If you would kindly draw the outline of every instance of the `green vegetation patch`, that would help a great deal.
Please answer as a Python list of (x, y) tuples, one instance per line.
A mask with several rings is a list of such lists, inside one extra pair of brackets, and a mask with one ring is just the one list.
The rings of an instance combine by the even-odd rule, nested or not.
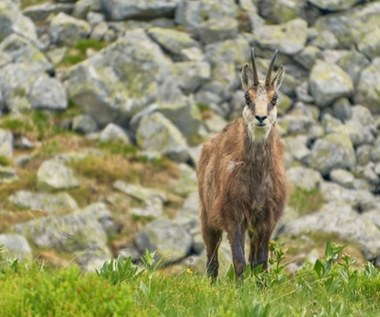
[(299, 187), (295, 187), (291, 192), (289, 200), (289, 206), (293, 207), (298, 214), (301, 215), (313, 212), (318, 210), (323, 205), (324, 201), (323, 196), (318, 188), (313, 189), (311, 190), (307, 190)]
[(101, 50), (102, 49), (108, 45), (108, 43), (94, 39), (82, 39), (78, 41), (70, 48), (69, 48), (60, 64), (60, 66), (70, 66), (74, 65), (83, 61), (87, 58), (87, 49), (91, 49), (97, 51)]
[(53, 270), (36, 264), (24, 265), (17, 262), (3, 263), (0, 268), (0, 310), (3, 316), (198, 316), (264, 316), (378, 316), (380, 309), (380, 273), (370, 262), (358, 268), (353, 266), (354, 259), (343, 254), (340, 246), (328, 244), (323, 259), (318, 260), (313, 264), (309, 263), (292, 276), (285, 272), (283, 262), (283, 251), (277, 247), (272, 248), (271, 268), (269, 272), (246, 272), (244, 281), (236, 281), (233, 275), (223, 276), (213, 284), (206, 276), (193, 273), (190, 269), (184, 269), (176, 275), (160, 270), (154, 254), (145, 253), (142, 266), (137, 266), (129, 259), (117, 259), (105, 264), (97, 273), (82, 274), (75, 268)]

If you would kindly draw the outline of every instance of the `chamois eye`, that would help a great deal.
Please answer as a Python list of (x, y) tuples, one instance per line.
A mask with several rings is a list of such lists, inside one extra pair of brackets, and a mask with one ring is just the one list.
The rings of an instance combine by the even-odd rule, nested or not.
[(274, 93), (274, 94), (272, 98), (271, 103), (274, 107), (275, 106), (277, 101), (278, 97), (277, 93)]
[(246, 105), (250, 105), (251, 102), (250, 97), (248, 93), (249, 92), (245, 92), (245, 101)]

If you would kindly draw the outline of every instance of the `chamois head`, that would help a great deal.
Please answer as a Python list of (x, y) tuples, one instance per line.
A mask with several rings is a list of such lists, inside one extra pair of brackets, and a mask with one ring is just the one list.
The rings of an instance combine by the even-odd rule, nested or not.
[(254, 48), (252, 48), (251, 54), (252, 71), (246, 63), (241, 72), (241, 80), (243, 88), (245, 92), (245, 99), (246, 105), (243, 111), (243, 117), (249, 129), (251, 136), (254, 140), (264, 140), (267, 138), (272, 127), (276, 123), (277, 113), (276, 103), (277, 101), (277, 91), (280, 87), (283, 79), (284, 71), (283, 65), (281, 66), (272, 81), (272, 71), (279, 50), (275, 51), (269, 67), (265, 81), (259, 80), (255, 62)]

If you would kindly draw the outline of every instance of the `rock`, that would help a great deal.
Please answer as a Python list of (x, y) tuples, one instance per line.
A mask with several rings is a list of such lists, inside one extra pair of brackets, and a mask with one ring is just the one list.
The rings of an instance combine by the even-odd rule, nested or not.
[(333, 116), (337, 118), (344, 122), (345, 121), (349, 120), (352, 116), (352, 110), (351, 105), (348, 99), (346, 98), (339, 98), (335, 103), (334, 101), (333, 110)]
[(11, 63), (23, 63), (27, 64), (28, 68), (35, 71), (52, 73), (54, 69), (53, 65), (51, 63), (45, 56), (36, 46), (36, 44), (27, 38), (21, 35), (17, 34), (11, 34), (4, 39), (0, 44), (0, 55), (3, 54), (4, 58), (8, 59)]
[(92, 247), (84, 252), (82, 251), (74, 253), (75, 259), (78, 264), (84, 272), (96, 272), (100, 270), (106, 261), (109, 261), (112, 256), (111, 252), (107, 248), (101, 247)]
[(97, 129), (97, 125), (96, 123), (92, 117), (84, 114), (82, 114), (74, 117), (72, 121), (72, 127), (73, 131), (78, 132), (83, 134), (87, 134), (95, 132)]
[(144, 204), (144, 207), (139, 207), (129, 208), (132, 215), (139, 218), (157, 218), (163, 215), (163, 203), (168, 201), (167, 195), (164, 192), (157, 189), (148, 188), (144, 187), (138, 185), (128, 184), (122, 181), (116, 181), (113, 185), (114, 188), (130, 196), (139, 202)]
[(199, 202), (198, 191), (193, 191), (195, 192), (190, 193), (183, 203), (182, 208), (178, 211), (174, 220), (178, 224), (189, 232), (195, 228), (199, 228), (200, 224), (199, 213)]
[(307, 146), (307, 136), (303, 135), (300, 135), (296, 136), (286, 137), (284, 140), (287, 152), (295, 159), (302, 162), (306, 162), (307, 161), (309, 157), (311, 152), (309, 148)]
[(162, 259), (164, 263), (172, 263), (180, 260), (189, 254), (192, 243), (192, 239), (189, 233), (188, 233), (180, 226), (169, 220), (163, 219), (159, 219), (150, 223), (139, 232), (135, 237), (135, 242), (140, 252), (142, 253), (146, 250), (153, 251), (157, 250), (158, 254)]
[(377, 28), (370, 30), (363, 35), (365, 36), (359, 36), (357, 40), (357, 43), (359, 51), (363, 53), (366, 57), (372, 60), (373, 59), (379, 56), (380, 52), (380, 30)]
[(78, 65), (70, 71), (67, 85), (70, 98), (82, 108), (84, 112), (94, 118), (101, 127), (109, 123), (124, 124), (134, 115), (157, 99), (164, 101), (178, 99), (181, 94), (177, 85), (168, 75), (171, 62), (163, 53), (159, 46), (151, 41), (143, 30), (127, 31), (125, 36)]
[(332, 169), (339, 168), (346, 168), (351, 169), (356, 163), (356, 159), (354, 150), (350, 139), (345, 135), (341, 133), (335, 133), (324, 136), (326, 137), (319, 139), (315, 142), (312, 148), (312, 152), (310, 158), (310, 166), (315, 169), (319, 171), (324, 175), (328, 174)]
[(336, 203), (339, 202), (351, 205), (351, 207), (360, 212), (364, 212), (371, 209), (375, 207), (375, 200), (373, 195), (370, 191), (362, 189), (362, 190), (347, 189), (335, 183), (329, 182), (325, 182), (321, 184), (320, 190), (323, 197), (326, 202)]
[(375, 141), (374, 145), (371, 150), (370, 156), (371, 160), (376, 162), (380, 161), (380, 137), (378, 137)]
[(173, 192), (177, 194), (185, 197), (196, 190), (197, 188), (197, 182), (195, 170), (190, 167), (186, 164), (180, 164), (178, 167), (180, 171), (180, 178), (171, 185), (171, 188)]
[(328, 0), (310, 0), (308, 1), (321, 9), (329, 11), (341, 11), (346, 10), (354, 6), (358, 1), (356, 0), (332, 0), (334, 1)]
[(172, 74), (176, 79), (179, 86), (185, 94), (192, 93), (199, 89), (199, 87), (211, 78), (211, 71), (210, 64), (206, 62), (187, 61), (173, 64), (172, 69)]
[(152, 27), (147, 30), (148, 35), (164, 49), (169, 52), (174, 56), (172, 57), (182, 60), (187, 60), (188, 56), (187, 49), (193, 48), (199, 50), (200, 50), (199, 44), (191, 38), (189, 34), (185, 32), (171, 29)]
[(260, 15), (266, 18), (268, 18), (277, 23), (281, 23), (289, 21), (294, 19), (298, 17), (302, 14), (302, 8), (307, 5), (304, 0), (299, 1), (295, 0), (273, 0), (271, 1), (258, 1), (257, 5)]
[(369, 144), (373, 143), (375, 139), (376, 129), (376, 124), (374, 119), (370, 111), (366, 108), (360, 105), (355, 105), (357, 106), (352, 107), (352, 115), (350, 120), (346, 121), (344, 126), (345, 132), (350, 138), (354, 146), (365, 144)]
[(134, 263), (140, 259), (140, 254), (138, 250), (134, 247), (133, 246), (131, 247), (125, 247), (121, 249), (118, 250), (118, 256), (126, 259), (131, 258)]
[(32, 85), (36, 78), (40, 73), (27, 64), (21, 63), (19, 64), (9, 64), (0, 69), (0, 89), (2, 92), (3, 99), (5, 107), (7, 110), (13, 113), (19, 113), (26, 110), (29, 110), (31, 107), (28, 97)]
[(352, 189), (354, 188), (354, 184), (355, 178), (353, 174), (345, 170), (341, 169), (335, 169), (331, 171), (330, 176), (331, 180), (336, 183), (346, 188)]
[(15, 2), (11, 0), (2, 0), (0, 4), (0, 42), (11, 33), (16, 33), (23, 34), (25, 37), (35, 41), (37, 40), (36, 28), (30, 19), (24, 16)]
[(379, 177), (375, 171), (375, 163), (371, 162), (370, 162), (363, 168), (359, 168), (358, 171), (359, 172), (358, 174), (362, 177), (369, 183), (376, 186), (377, 185), (380, 183), (380, 181)]
[(331, 104), (332, 102), (340, 97), (346, 97), (351, 95), (353, 91), (353, 84), (350, 76), (346, 73), (339, 67), (335, 65), (327, 63), (318, 59), (311, 72), (309, 81), (309, 85), (311, 93), (315, 100), (318, 106), (325, 107)]
[(376, 258), (380, 253), (380, 231), (372, 222), (364, 218), (356, 212), (348, 205), (336, 202), (325, 205), (322, 210), (316, 213), (308, 215), (292, 221), (284, 226), (282, 234), (291, 236), (310, 235), (314, 236), (323, 235), (333, 236), (339, 239), (359, 246), (367, 259), (370, 260)]
[(358, 165), (365, 165), (370, 161), (372, 149), (370, 145), (361, 145), (363, 146), (359, 146), (356, 150), (356, 160)]
[(380, 230), (380, 213), (378, 209), (375, 209), (367, 211), (361, 215), (362, 219), (365, 219), (370, 221), (374, 224), (375, 224), (378, 229)]
[(256, 30), (254, 42), (255, 42), (261, 47), (272, 50), (279, 49), (279, 52), (289, 55), (294, 55), (302, 51), (305, 45), (307, 38), (307, 25), (306, 21), (298, 18), (285, 23), (280, 25), (264, 25)]
[(370, 66), (366, 67), (361, 73), (355, 93), (355, 102), (363, 105), (369, 109), (374, 114), (380, 114), (380, 97), (379, 93), (380, 89), (380, 58), (375, 58)]
[(13, 154), (13, 136), (11, 132), (6, 130), (0, 129), (0, 156), (2, 156), (8, 158), (12, 158)]
[(80, 252), (84, 254), (93, 250), (101, 249), (104, 254), (109, 254), (108, 248), (106, 247), (107, 241), (106, 229), (111, 218), (111, 214), (104, 204), (98, 203), (89, 206), (72, 214), (67, 215), (41, 218), (14, 225), (15, 231), (25, 236), (35, 244), (38, 248), (51, 248), (60, 252), (67, 252), (69, 253)]
[(234, 0), (202, 0), (200, 1), (181, 1), (179, 2), (175, 12), (175, 22), (180, 25), (183, 25), (187, 30), (191, 31), (197, 35), (199, 26), (205, 21), (212, 20), (221, 20), (227, 18), (236, 18), (238, 13), (238, 8)]
[(149, 188), (140, 186), (139, 185), (129, 184), (119, 180), (120, 181), (116, 181), (113, 185), (113, 189), (114, 188), (124, 193), (141, 202), (146, 202), (151, 200), (158, 199), (162, 201), (163, 202), (167, 202), (168, 200), (166, 193), (158, 189)]
[(320, 174), (316, 171), (312, 169), (301, 167), (294, 167), (287, 170), (287, 175), (288, 179), (293, 185), (294, 186), (309, 191), (319, 188), (323, 181), (323, 180)]
[(54, 213), (60, 211), (68, 211), (73, 210), (79, 208), (76, 202), (69, 194), (64, 192), (55, 194), (43, 193), (36, 193), (28, 191), (22, 190), (16, 192), (7, 198), (13, 204), (21, 208), (25, 209), (40, 210), (45, 211), (50, 213)]
[(136, 132), (136, 138), (137, 144), (143, 151), (153, 151), (168, 156), (176, 161), (185, 162), (190, 159), (189, 150), (186, 141), (181, 133), (166, 117), (159, 113), (153, 113), (142, 118)]
[(158, 104), (157, 111), (162, 114), (172, 122), (181, 133), (185, 136), (187, 140), (191, 141), (197, 137), (199, 129), (201, 125), (201, 115), (198, 108), (192, 99), (187, 99), (179, 100), (176, 102), (161, 102)]
[(18, 175), (17, 177), (16, 171), (13, 167), (5, 166), (0, 165), (0, 184), (7, 184), (15, 182), (19, 180)]
[(72, 14), (74, 17), (83, 19), (86, 18), (87, 14), (92, 11), (96, 11), (95, 12), (103, 10), (101, 0), (78, 0), (75, 4), (74, 10)]
[(68, 15), (64, 13), (60, 13), (53, 18), (50, 23), (49, 33), (52, 43), (58, 44), (62, 44), (71, 45), (77, 41), (84, 38), (88, 37), (91, 30), (91, 26), (86, 22), (82, 20), (77, 19)]
[(16, 258), (20, 260), (28, 259), (32, 259), (32, 250), (27, 240), (23, 236), (15, 234), (0, 234), (0, 246), (3, 247), (3, 252), (1, 253), (1, 257), (7, 259), (12, 259)]
[(311, 69), (315, 63), (317, 59), (321, 59), (322, 58), (322, 54), (321, 50), (317, 47), (316, 46), (308, 45), (297, 55), (295, 56), (295, 60), (307, 69)]
[(67, 108), (68, 104), (66, 92), (61, 82), (54, 78), (50, 78), (45, 75), (42, 75), (37, 78), (32, 87), (30, 93), (29, 98), (32, 108), (38, 109), (59, 110), (63, 110)]
[(200, 40), (203, 44), (208, 44), (210, 43), (222, 41), (227, 39), (231, 39), (236, 37), (238, 33), (238, 23), (234, 18), (227, 18), (221, 19), (212, 19), (204, 22), (199, 25), (198, 33)]
[(50, 190), (59, 189), (68, 189), (78, 187), (80, 184), (78, 180), (75, 176), (73, 171), (69, 168), (60, 162), (55, 160), (47, 160), (42, 163), (38, 170), (37, 175), (37, 186), (42, 189)]
[(90, 37), (93, 39), (101, 41), (105, 39), (109, 31), (108, 25), (105, 21), (101, 22), (94, 27), (91, 33)]
[(158, 1), (142, 0), (138, 1), (138, 2), (130, 0), (111, 0), (113, 1), (105, 0), (101, 0), (101, 2), (106, 14), (110, 20), (114, 21), (130, 19), (140, 19), (138, 18), (150, 19), (159, 17), (163, 17), (172, 16), (177, 4), (177, 0), (156, 0)]
[(109, 123), (103, 130), (100, 134), (99, 139), (102, 142), (110, 142), (117, 141), (126, 144), (131, 144), (130, 140), (127, 134), (124, 129), (117, 125), (112, 123)]
[(227, 125), (227, 121), (223, 118), (220, 116), (216, 114), (213, 114), (211, 117), (204, 120), (204, 124), (207, 131), (211, 133), (218, 133)]
[(365, 68), (370, 65), (369, 61), (364, 55), (360, 53), (355, 50), (350, 50), (345, 52), (337, 61), (337, 65), (343, 69), (347, 74), (349, 74), (354, 84), (356, 84), (359, 78), (361, 71)]
[(39, 22), (44, 21), (51, 15), (56, 15), (61, 12), (68, 14), (72, 13), (72, 12), (74, 8), (74, 4), (64, 3), (40, 3), (42, 4), (38, 4), (26, 7), (23, 11), (23, 14), (31, 19), (35, 22)]

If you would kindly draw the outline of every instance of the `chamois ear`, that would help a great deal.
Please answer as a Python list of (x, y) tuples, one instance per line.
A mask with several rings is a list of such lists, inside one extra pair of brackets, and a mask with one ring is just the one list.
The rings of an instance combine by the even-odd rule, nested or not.
[(279, 89), (282, 83), (285, 71), (284, 72), (284, 67), (281, 65), (276, 75), (271, 84), (273, 88), (275, 91)]
[(247, 91), (249, 88), (253, 86), (253, 76), (252, 72), (249, 68), (248, 64), (245, 64), (241, 72), (241, 81), (243, 89), (243, 90)]

